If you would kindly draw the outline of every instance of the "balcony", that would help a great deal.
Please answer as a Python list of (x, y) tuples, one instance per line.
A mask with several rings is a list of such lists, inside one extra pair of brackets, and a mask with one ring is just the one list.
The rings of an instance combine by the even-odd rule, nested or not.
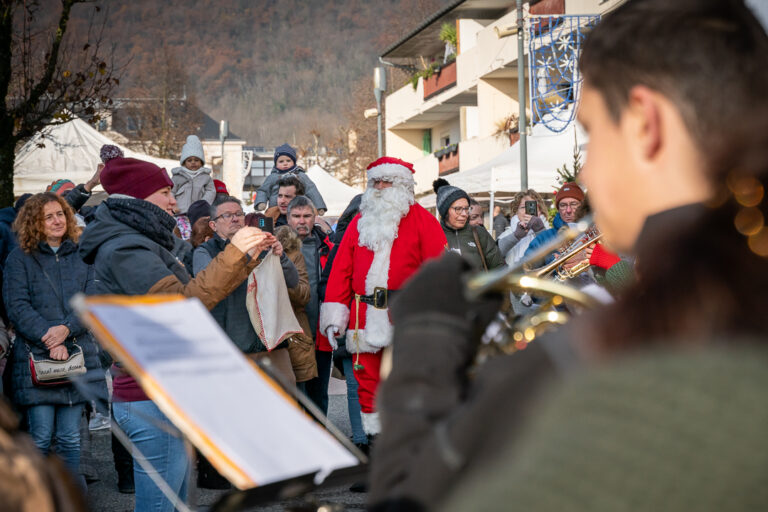
[(459, 151), (458, 144), (455, 143), (433, 153), (438, 162), (438, 174), (441, 176), (453, 173), (459, 171)]
[(424, 101), (456, 85), (457, 81), (457, 71), (456, 62), (455, 60), (438, 69), (433, 75), (428, 78), (424, 79)]

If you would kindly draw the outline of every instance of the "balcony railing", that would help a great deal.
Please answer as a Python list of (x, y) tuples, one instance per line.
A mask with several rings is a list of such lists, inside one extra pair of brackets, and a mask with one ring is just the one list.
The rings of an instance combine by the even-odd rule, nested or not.
[(457, 75), (456, 60), (443, 66), (429, 78), (424, 79), (424, 101), (442, 92), (447, 89), (456, 85), (457, 81)]

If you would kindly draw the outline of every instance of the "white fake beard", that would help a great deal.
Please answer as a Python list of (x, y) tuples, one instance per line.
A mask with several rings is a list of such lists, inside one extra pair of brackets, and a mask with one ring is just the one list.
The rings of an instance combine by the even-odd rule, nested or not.
[(367, 188), (361, 200), (360, 213), (361, 217), (358, 223), (359, 241), (360, 245), (366, 247), (375, 252), (391, 248), (397, 233), (400, 221), (408, 212), (414, 201), (413, 193), (403, 186), (395, 182), (392, 187), (379, 190), (372, 187)]

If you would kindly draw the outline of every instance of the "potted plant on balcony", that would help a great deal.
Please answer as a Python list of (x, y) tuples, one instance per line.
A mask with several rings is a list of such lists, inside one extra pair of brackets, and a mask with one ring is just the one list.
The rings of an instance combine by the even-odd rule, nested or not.
[(511, 114), (508, 116), (498, 120), (495, 124), (496, 129), (493, 135), (499, 138), (508, 138), (510, 146), (519, 140), (520, 137), (519, 132), (519, 116), (516, 114)]
[(419, 79), (422, 78), (426, 81), (436, 74), (440, 74), (441, 70), (445, 67), (451, 65), (456, 59), (458, 43), (458, 34), (455, 24), (448, 23), (444, 23), (441, 28), (439, 35), (439, 39), (445, 43), (445, 50), (442, 63), (434, 59), (428, 64), (424, 58), (420, 56), (421, 69), (416, 71), (411, 77), (409, 81), (416, 91)]
[(439, 160), (443, 159), (444, 157), (449, 156), (454, 153), (458, 150), (458, 143), (453, 143), (438, 150), (434, 152), (434, 156)]
[(458, 43), (458, 35), (455, 23), (444, 23), (441, 27), (439, 35), (440, 40), (445, 43), (445, 52), (443, 62), (446, 63), (450, 60), (455, 59), (457, 53)]

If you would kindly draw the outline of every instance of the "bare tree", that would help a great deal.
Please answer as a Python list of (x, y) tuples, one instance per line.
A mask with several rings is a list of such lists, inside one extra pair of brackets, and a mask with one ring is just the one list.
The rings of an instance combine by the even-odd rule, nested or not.
[(158, 56), (143, 72), (152, 82), (150, 86), (133, 89), (130, 94), (134, 97), (125, 107), (126, 114), (136, 121), (135, 133), (130, 134), (128, 145), (134, 149), (163, 158), (174, 158), (178, 157), (187, 135), (196, 133), (203, 123), (203, 114), (196, 105), (191, 90), (187, 73), (168, 46), (164, 45)]
[[(96, 121), (96, 105), (109, 105), (111, 94), (118, 85), (117, 68), (111, 60), (102, 57), (102, 36), (106, 16), (100, 13), (100, 7), (84, 0), (61, 0), (61, 9), (55, 22), (47, 23), (43, 21), (50, 12), (50, 1), (41, 6), (40, 0), (0, 0), (0, 105), (0, 207), (13, 204), (13, 171), (16, 145), (48, 126), (65, 123), (75, 116), (82, 116)], [(91, 10), (87, 29), (80, 34), (85, 40), (75, 41), (73, 37), (65, 39), (73, 7), (80, 3), (88, 3)]]

